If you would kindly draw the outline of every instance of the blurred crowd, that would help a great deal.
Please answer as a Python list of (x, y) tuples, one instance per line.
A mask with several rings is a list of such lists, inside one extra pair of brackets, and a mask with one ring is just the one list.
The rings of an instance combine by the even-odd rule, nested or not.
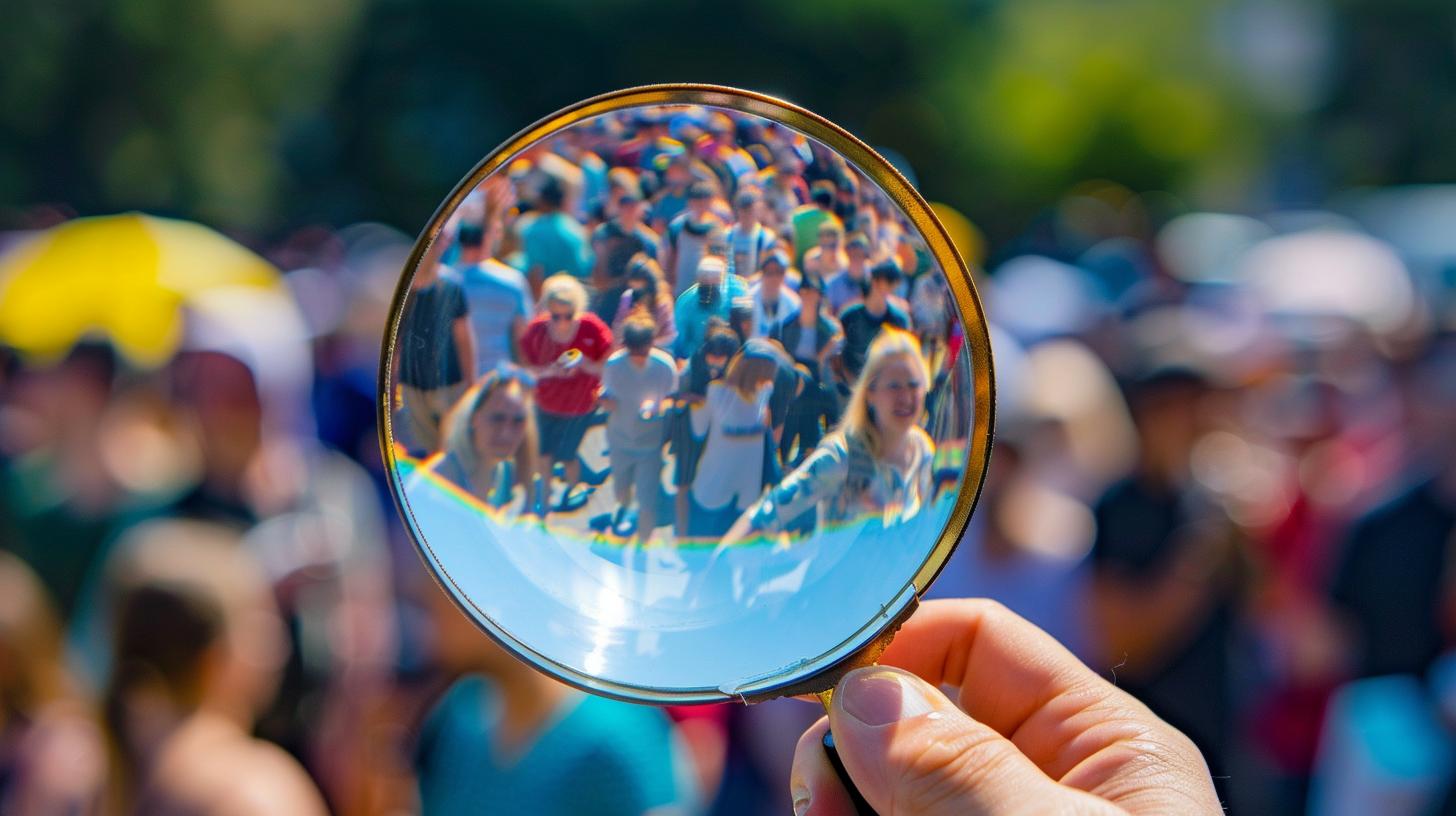
[[(987, 259), (977, 281), (991, 320), (997, 380), (997, 438), (985, 491), (958, 550), (930, 594), (995, 597), (1050, 631), (1198, 742), (1234, 812), (1423, 812), (1447, 806), (1456, 772), (1456, 675), (1447, 653), (1456, 635), (1456, 308), (1456, 247), (1439, 240), (1454, 194), (1440, 189), (1355, 192), (1320, 212), (1204, 213), (1103, 182), (1075, 189)], [(303, 229), (264, 251), (285, 272), (286, 294), (242, 326), (189, 325), (174, 356), (158, 369), (137, 365), (96, 337), (53, 362), (5, 354), (0, 404), (0, 813), (205, 813), (225, 798), (263, 812), (444, 813), (491, 808), (545, 812), (783, 812), (791, 747), (814, 707), (793, 701), (668, 713), (585, 696), (534, 673), (477, 633), (426, 576), (390, 508), (376, 429), (378, 344), (410, 239), (386, 226)], [(558, 423), (517, 471), (557, 478), (539, 506), (552, 513), (598, 479), (573, 456), (586, 406), (546, 405), (541, 385), (556, 375), (605, 379), (612, 354), (667, 362), (676, 395), (697, 374), (703, 388), (766, 339), (774, 366), (744, 373), (756, 456), (744, 491), (757, 496), (770, 462), (792, 469), (835, 424), (882, 324), (909, 330), (933, 365), (923, 385), (930, 403), (959, 341), (936, 278), (914, 237), (863, 181), (816, 147), (709, 116), (685, 125), (654, 116), (602, 125), (623, 147), (602, 156), (590, 130), (569, 133), (467, 200), (415, 287), (435, 286), (455, 363), (425, 369), (396, 424), (407, 451), (424, 458), (448, 451), (450, 409), (479, 377), (504, 380), (502, 361), (527, 368), (536, 405), (473, 391), (481, 425), (503, 429), (487, 489), (523, 446), (506, 444), (527, 421)], [(511, 309), (473, 309), (471, 293), (490, 292)], [(795, 396), (776, 420), (772, 394)]]

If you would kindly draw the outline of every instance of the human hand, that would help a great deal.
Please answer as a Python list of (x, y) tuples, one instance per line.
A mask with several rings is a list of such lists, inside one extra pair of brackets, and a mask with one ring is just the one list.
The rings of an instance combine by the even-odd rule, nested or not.
[[(1192, 742), (1137, 701), (1093, 672), (1047, 634), (992, 600), (946, 600), (927, 602), (908, 620), (882, 657), (882, 665), (852, 670), (836, 686), (830, 713), (803, 734), (796, 749), (791, 782), (796, 815), (831, 816), (855, 813), (850, 800), (832, 768), (820, 742), (831, 725), (842, 763), (869, 804), (880, 814), (1044, 813), (1222, 813), (1207, 766)], [(937, 687), (958, 687), (958, 703), (953, 703)]]

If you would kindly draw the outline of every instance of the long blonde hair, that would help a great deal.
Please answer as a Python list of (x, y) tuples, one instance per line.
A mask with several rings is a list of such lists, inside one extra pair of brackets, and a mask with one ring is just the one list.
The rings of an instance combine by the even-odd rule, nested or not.
[(454, 455), (466, 475), (474, 474), (480, 463), (475, 444), (473, 417), (497, 391), (514, 391), (522, 404), (525, 416), (525, 426), (522, 440), (514, 456), (514, 480), (524, 490), (528, 502), (537, 465), (538, 434), (535, 421), (532, 388), (518, 375), (492, 370), (476, 381), (447, 413), (442, 423), (444, 452)]
[(847, 403), (842, 420), (836, 431), (849, 440), (857, 440), (863, 443), (873, 457), (879, 459), (881, 455), (880, 432), (869, 411), (868, 393), (873, 382), (893, 359), (904, 357), (910, 359), (922, 383), (929, 387), (930, 374), (919, 342), (911, 332), (885, 326), (871, 343), (867, 351), (866, 362)]

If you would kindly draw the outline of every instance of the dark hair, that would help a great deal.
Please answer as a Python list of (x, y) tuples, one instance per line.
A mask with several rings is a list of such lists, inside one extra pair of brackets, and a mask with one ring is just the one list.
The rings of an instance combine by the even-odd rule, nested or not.
[(564, 192), (561, 182), (553, 176), (548, 176), (541, 186), (538, 195), (540, 204), (548, 208), (553, 209), (561, 207), (564, 201)]
[(704, 355), (730, 357), (738, 351), (741, 345), (737, 335), (723, 320), (717, 317), (710, 319), (702, 349)]
[(474, 249), (479, 247), (483, 244), (484, 236), (484, 225), (477, 222), (467, 222), (461, 224), (458, 231), (458, 241), (462, 247)]
[(638, 354), (651, 349), (656, 330), (656, 326), (652, 319), (645, 314), (639, 312), (628, 317), (624, 323), (622, 336), (625, 348), (631, 353)]
[(870, 271), (870, 280), (882, 280), (895, 283), (902, 279), (903, 274), (898, 263), (893, 260), (887, 260), (873, 266)]
[(807, 290), (812, 291), (821, 296), (825, 293), (825, 284), (820, 276), (805, 274), (801, 280), (798, 291), (802, 293)]
[(703, 181), (698, 181), (689, 185), (687, 192), (687, 199), (710, 199), (714, 197), (715, 191), (713, 187), (709, 182)]
[(835, 198), (835, 187), (831, 182), (821, 181), (815, 183), (811, 190), (811, 199), (815, 205), (823, 209), (827, 209), (833, 206)]

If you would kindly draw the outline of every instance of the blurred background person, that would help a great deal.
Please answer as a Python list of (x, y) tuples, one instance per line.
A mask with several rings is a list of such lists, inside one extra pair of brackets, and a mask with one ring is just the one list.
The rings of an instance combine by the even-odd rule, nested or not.
[(1137, 467), (1127, 478), (1112, 486), (1095, 504), (1096, 537), (1091, 552), (1092, 577), (1090, 607), (1100, 666), (1117, 668), (1119, 682), (1199, 745), (1219, 781), (1232, 736), (1231, 654), (1238, 587), (1236, 577), (1239, 532), (1224, 515), (1221, 507), (1191, 479), (1191, 455), (1203, 421), (1200, 408), (1209, 390), (1203, 376), (1189, 368), (1150, 371), (1128, 388), (1128, 401), (1139, 435)]
[(412, 337), (412, 342), (400, 349), (398, 366), (400, 430), (413, 450), (427, 455), (439, 449), (439, 421), (467, 386), (469, 375), (475, 371), (475, 344), (465, 292), (456, 274), (438, 262), (449, 239), (442, 234), (437, 250), (428, 252), (412, 279), (409, 296), (400, 320), (401, 336)]
[(705, 439), (695, 478), (689, 494), (692, 508), (689, 518), (688, 536), (714, 538), (722, 535), (762, 490), (764, 442), (770, 420), (768, 408), (779, 363), (769, 354), (745, 349), (734, 356), (728, 363), (721, 380), (709, 382), (703, 404), (692, 408), (692, 431), (696, 438)]
[(541, 311), (528, 325), (521, 339), (522, 359), (536, 377), (537, 429), (540, 439), (540, 467), (549, 497), (555, 463), (563, 464), (564, 489), (561, 498), (564, 504), (580, 480), (582, 464), (577, 453), (597, 403), (602, 367), (612, 348), (612, 332), (601, 319), (587, 310), (587, 293), (582, 284), (571, 276), (555, 275), (543, 283), (539, 307)]
[(623, 330), (623, 348), (614, 353), (604, 364), (601, 401), (608, 414), (606, 432), (613, 485), (618, 508), (613, 525), (614, 529), (625, 521), (634, 493), (637, 501), (636, 537), (643, 544), (650, 542), (657, 525), (664, 459), (665, 425), (663, 420), (669, 408), (668, 399), (678, 390), (678, 372), (675, 362), (668, 354), (653, 346), (654, 325), (646, 315), (639, 314), (628, 318)]
[(135, 529), (119, 549), (108, 573), (113, 614), (112, 665), (102, 708), (115, 755), (107, 795), (109, 813), (325, 813), (324, 802), (302, 767), (278, 747), (248, 736), (255, 718), (273, 693), (286, 652), (281, 623), (263, 574), (236, 537), (224, 529), (199, 523), (160, 522)]
[(454, 680), (421, 726), (413, 752), (420, 812), (430, 814), (476, 813), (483, 807), (493, 811), (553, 814), (599, 814), (694, 813), (700, 806), (689, 758), (666, 715), (652, 707), (631, 705), (576, 691), (536, 671), (483, 636), (435, 585), (426, 585), (418, 591), (428, 593), (433, 625), (432, 647), (439, 665)]
[(690, 488), (696, 477), (702, 446), (699, 436), (693, 431), (692, 409), (703, 404), (710, 384), (723, 377), (729, 361), (742, 348), (738, 336), (720, 318), (710, 318), (703, 344), (687, 362), (679, 382), (680, 390), (670, 422), (671, 453), (675, 462), (673, 483), (675, 487), (675, 528), (678, 536), (686, 536), (691, 512)]
[(536, 210), (518, 223), (527, 272), (534, 289), (538, 289), (545, 278), (558, 274), (567, 274), (587, 283), (592, 267), (592, 258), (586, 229), (564, 209), (566, 205), (566, 192), (561, 179), (548, 175), (536, 193)]
[(807, 253), (818, 245), (825, 224), (839, 227), (839, 234), (843, 235), (843, 225), (833, 210), (836, 194), (833, 182), (821, 179), (810, 184), (810, 201), (793, 210), (789, 217), (795, 254), (794, 267), (804, 270)]
[(726, 224), (712, 209), (713, 199), (718, 193), (709, 181), (695, 181), (687, 188), (687, 209), (669, 222), (662, 236), (662, 248), (659, 254), (665, 271), (676, 295), (681, 296), (697, 279), (700, 262), (706, 256), (710, 243), (722, 240)]
[[(595, 259), (591, 279), (592, 288), (599, 293), (612, 292), (624, 279), (630, 260), (640, 252), (657, 259), (659, 251), (659, 237), (642, 221), (645, 206), (639, 182), (633, 175), (629, 180), (624, 179), (620, 192), (616, 197), (616, 213), (596, 228), (592, 235), (591, 244)], [(616, 303), (614, 298), (610, 304), (603, 300), (599, 305), (607, 320), (615, 313)], [(613, 309), (609, 312), (605, 311), (608, 306)]]
[(677, 333), (673, 309), (674, 303), (661, 274), (661, 270), (653, 259), (645, 254), (637, 254), (630, 260), (625, 279), (627, 289), (621, 297), (612, 326), (613, 336), (620, 341), (627, 318), (638, 313), (646, 314), (654, 323), (654, 346), (670, 352), (676, 340)]
[(760, 209), (762, 205), (762, 195), (755, 188), (745, 188), (736, 193), (734, 200), (734, 222), (725, 231), (725, 240), (729, 248), (727, 258), (729, 274), (736, 274), (748, 278), (761, 268), (763, 260), (776, 243), (777, 237), (773, 230), (763, 225), (760, 220)]
[(752, 337), (774, 337), (780, 334), (782, 326), (797, 317), (801, 301), (796, 292), (786, 286), (787, 254), (776, 250), (766, 255), (756, 281), (751, 284), (749, 290), (753, 305), (753, 323)]
[(678, 336), (674, 349), (675, 356), (680, 359), (690, 359), (698, 350), (705, 337), (706, 328), (711, 318), (727, 319), (734, 299), (747, 297), (747, 285), (742, 277), (726, 274), (726, 263), (718, 256), (706, 256), (697, 264), (696, 281), (677, 297), (674, 313)]
[(503, 364), (516, 360), (518, 339), (533, 311), (530, 290), (522, 272), (495, 258), (503, 222), (501, 210), (508, 205), (501, 197), (503, 185), (487, 183), (480, 221), (460, 224), (458, 239), (461, 250), (457, 263), (475, 345), (475, 367), (470, 377), (471, 381)]
[(869, 290), (863, 302), (853, 304), (840, 313), (839, 320), (844, 336), (844, 344), (836, 360), (843, 383), (852, 383), (859, 377), (865, 365), (868, 349), (885, 326), (908, 331), (911, 326), (909, 316), (890, 299), (895, 288), (904, 277), (899, 266), (895, 261), (883, 261), (871, 269)]
[(49, 816), (101, 813), (103, 787), (109, 762), (101, 732), (94, 725), (93, 713), (64, 665), (60, 625), (41, 584), (25, 564), (10, 553), (0, 552), (0, 812)]
[(819, 443), (825, 429), (833, 427), (839, 417), (839, 397), (832, 384), (829, 360), (839, 353), (843, 342), (843, 332), (838, 322), (829, 314), (824, 302), (822, 279), (810, 276), (805, 278), (799, 289), (800, 307), (790, 319), (779, 327), (776, 337), (798, 365), (807, 373), (807, 381), (804, 388), (790, 406), (785, 423), (785, 431), (780, 441), (780, 453), (786, 463), (796, 464)]
[(539, 512), (540, 499), (536, 458), (539, 444), (532, 390), (519, 373), (498, 370), (487, 374), (475, 383), (445, 417), (443, 426), (445, 439), (441, 452), (426, 460), (424, 467), (456, 484), (487, 506), (498, 510), (507, 508), (519, 499), (521, 513)]
[(849, 237), (845, 252), (845, 264), (841, 270), (831, 270), (831, 274), (817, 276), (826, 283), (826, 293), (831, 311), (838, 316), (849, 306), (862, 301), (868, 293), (870, 282), (870, 241), (861, 233), (853, 233)]

